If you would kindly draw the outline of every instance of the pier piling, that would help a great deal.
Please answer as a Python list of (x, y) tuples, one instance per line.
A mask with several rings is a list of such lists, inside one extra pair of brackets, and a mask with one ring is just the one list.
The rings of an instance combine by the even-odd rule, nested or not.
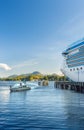
[(40, 86), (48, 86), (49, 84), (50, 83), (46, 80), (42, 80), (44, 81), (39, 81), (38, 84)]
[(55, 88), (59, 88), (69, 90), (73, 90), (77, 92), (84, 93), (84, 82), (77, 82), (63, 81), (55, 81), (54, 86)]

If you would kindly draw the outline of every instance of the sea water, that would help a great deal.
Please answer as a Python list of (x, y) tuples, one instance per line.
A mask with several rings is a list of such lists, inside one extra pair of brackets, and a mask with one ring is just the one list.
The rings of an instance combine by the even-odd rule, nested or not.
[(18, 92), (14, 92), (10, 93), (9, 89), (9, 85), (13, 83), (11, 82), (0, 82), (0, 130), (84, 130), (84, 94), (77, 93), (69, 90), (63, 90), (54, 88), (53, 82), (52, 81), (48, 87), (41, 86), (37, 88), (33, 89), (32, 89), (29, 91)]

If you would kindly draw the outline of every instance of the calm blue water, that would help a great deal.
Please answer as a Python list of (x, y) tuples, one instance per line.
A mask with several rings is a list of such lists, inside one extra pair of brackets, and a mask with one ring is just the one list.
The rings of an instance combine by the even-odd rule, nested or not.
[(0, 130), (84, 130), (84, 94), (77, 93), (67, 90), (65, 90), (55, 89), (52, 84), (48, 87), (41, 87), (37, 89), (33, 89), (29, 91), (21, 92), (10, 93), (8, 86), (0, 86)]

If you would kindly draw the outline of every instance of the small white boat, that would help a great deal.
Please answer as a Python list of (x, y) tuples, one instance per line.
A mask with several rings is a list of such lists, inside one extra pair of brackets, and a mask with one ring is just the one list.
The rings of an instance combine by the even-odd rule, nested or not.
[(12, 86), (10, 86), (10, 91), (13, 92), (23, 91), (27, 90), (31, 90), (31, 87), (30, 87), (24, 83), (23, 82), (19, 82), (21, 83), (18, 83)]

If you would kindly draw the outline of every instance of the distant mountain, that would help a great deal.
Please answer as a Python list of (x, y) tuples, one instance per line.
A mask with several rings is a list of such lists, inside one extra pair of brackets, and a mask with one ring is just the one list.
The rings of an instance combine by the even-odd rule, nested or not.
[(14, 78), (18, 76), (19, 75), (10, 75), (12, 76), (8, 76), (8, 78)]
[(58, 76), (59, 75), (55, 73), (51, 74), (54, 76)]
[(21, 74), (20, 76), (24, 76), (35, 75), (40, 75), (41, 73), (37, 71), (33, 71), (35, 72), (25, 74)]
[(25, 74), (17, 75), (11, 75), (7, 78), (14, 78), (18, 76), (23, 76), (36, 75), (41, 75), (41, 73), (37, 71), (33, 71), (35, 72)]
[(26, 73), (28, 74), (22, 74), (18, 76), (28, 76), (32, 74), (30, 73)]
[(31, 74), (36, 75), (42, 74), (38, 71), (35, 71)]

